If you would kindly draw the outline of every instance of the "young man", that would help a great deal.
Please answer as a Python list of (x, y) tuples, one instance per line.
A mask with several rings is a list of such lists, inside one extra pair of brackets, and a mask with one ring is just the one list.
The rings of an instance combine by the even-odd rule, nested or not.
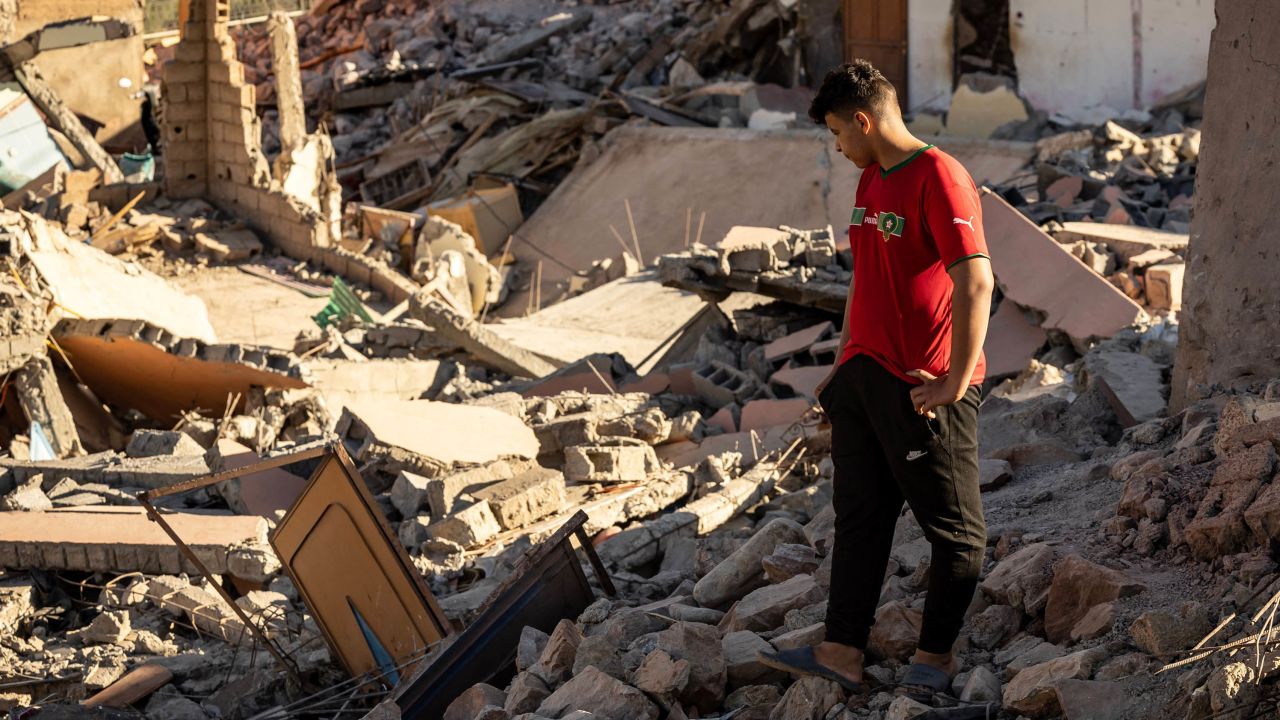
[(825, 640), (820, 645), (762, 656), (767, 663), (794, 673), (822, 675), (860, 692), (867, 644), (902, 503), (909, 505), (933, 549), (920, 639), (903, 684), (917, 698), (947, 691), (958, 668), (951, 652), (977, 585), (987, 537), (980, 498), (977, 447), (978, 384), (983, 381), (985, 364), (982, 352), (994, 282), (983, 234), (978, 191), (965, 169), (954, 158), (914, 137), (904, 125), (894, 87), (869, 62), (858, 60), (829, 71), (809, 110), (811, 118), (831, 130), (840, 153), (862, 170), (849, 230), (854, 272), (841, 335), (842, 353), (817, 395), (831, 422), (834, 477), (835, 541)]

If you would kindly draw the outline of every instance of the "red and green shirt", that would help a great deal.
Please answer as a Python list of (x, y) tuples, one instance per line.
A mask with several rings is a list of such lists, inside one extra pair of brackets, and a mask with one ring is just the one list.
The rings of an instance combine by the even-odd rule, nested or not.
[[(848, 343), (842, 351), (841, 363), (858, 354), (869, 355), (892, 373), (913, 384), (921, 382), (905, 373), (918, 368), (940, 377), (950, 372), (952, 284), (948, 269), (972, 257), (989, 257), (983, 233), (979, 193), (970, 175), (957, 160), (929, 144), (889, 170), (873, 164), (861, 173), (849, 230), (854, 272)], [(981, 383), (985, 375), (985, 357), (980, 355), (971, 383)]]

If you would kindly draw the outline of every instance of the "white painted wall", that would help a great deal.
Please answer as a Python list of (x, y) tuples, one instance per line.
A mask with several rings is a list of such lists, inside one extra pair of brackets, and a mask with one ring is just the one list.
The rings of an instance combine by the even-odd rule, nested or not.
[(1143, 0), (1140, 19), (1142, 51), (1142, 66), (1139, 89), (1142, 106), (1149, 106), (1170, 93), (1181, 89), (1206, 77), (1210, 32), (1215, 25), (1214, 0)]
[(908, 0), (908, 99), (907, 108), (914, 111), (927, 110), (944, 111), (949, 106), (953, 89), (952, 84), (953, 25), (950, 0)]
[[(1205, 78), (1210, 34), (1215, 22), (1213, 0), (1010, 0), (1010, 34), (1020, 93), (1034, 106), (1051, 114), (1061, 113), (1083, 121), (1100, 121), (1131, 108), (1149, 106), (1167, 94)], [(952, 62), (952, 3), (945, 0), (910, 0), (908, 20), (909, 107), (916, 109), (946, 110), (950, 102)]]

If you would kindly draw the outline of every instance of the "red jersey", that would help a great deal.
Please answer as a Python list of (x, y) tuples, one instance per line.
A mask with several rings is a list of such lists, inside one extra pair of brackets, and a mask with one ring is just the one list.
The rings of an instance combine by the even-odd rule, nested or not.
[[(972, 178), (958, 161), (930, 144), (887, 171), (874, 164), (861, 172), (849, 232), (854, 274), (847, 343), (839, 362), (864, 353), (907, 382), (917, 385), (921, 382), (905, 373), (918, 368), (940, 377), (950, 372), (952, 284), (948, 271), (956, 263), (978, 256), (989, 257), (982, 228), (980, 198)], [(982, 383), (985, 375), (985, 358), (981, 353), (970, 384)]]

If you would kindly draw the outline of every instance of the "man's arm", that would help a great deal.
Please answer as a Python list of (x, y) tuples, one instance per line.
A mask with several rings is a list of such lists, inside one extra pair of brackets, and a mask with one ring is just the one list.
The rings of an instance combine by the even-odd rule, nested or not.
[(840, 335), (840, 343), (836, 351), (836, 360), (831, 367), (826, 377), (816, 387), (815, 393), (819, 395), (834, 376), (848, 341), (849, 327), (853, 294), (853, 282), (851, 278), (847, 294)]
[(948, 272), (953, 282), (952, 313), (951, 363), (947, 376), (938, 379), (926, 372), (917, 370), (910, 373), (925, 382), (911, 391), (913, 403), (920, 414), (929, 414), (936, 407), (958, 401), (967, 390), (977, 364), (987, 331), (994, 280), (989, 259), (983, 256), (975, 256), (956, 263)]

